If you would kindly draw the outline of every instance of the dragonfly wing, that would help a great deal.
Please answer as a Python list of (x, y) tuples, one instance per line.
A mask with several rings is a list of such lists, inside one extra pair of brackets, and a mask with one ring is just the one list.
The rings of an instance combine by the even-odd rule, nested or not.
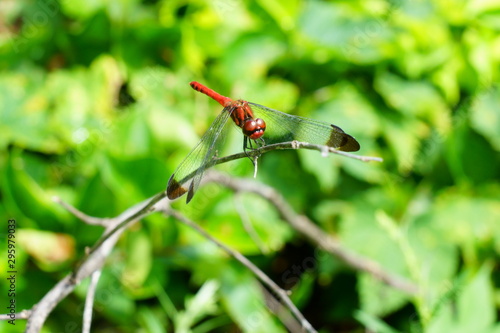
[(230, 108), (224, 108), (223, 110), (214, 121), (195, 147), (181, 163), (170, 178), (167, 187), (167, 197), (172, 200), (177, 198), (188, 192), (187, 199), (187, 204), (191, 200), (199, 186), (203, 173), (210, 165), (217, 153), (217, 148), (220, 147), (223, 140), (221, 133), (229, 118), (233, 110)]
[(357, 151), (361, 147), (354, 137), (346, 133), (338, 126), (315, 120), (298, 116), (288, 114), (254, 103), (250, 103), (255, 117), (264, 119), (266, 123), (266, 131), (263, 137), (267, 144), (286, 142), (295, 140), (320, 145), (326, 145), (342, 151)]

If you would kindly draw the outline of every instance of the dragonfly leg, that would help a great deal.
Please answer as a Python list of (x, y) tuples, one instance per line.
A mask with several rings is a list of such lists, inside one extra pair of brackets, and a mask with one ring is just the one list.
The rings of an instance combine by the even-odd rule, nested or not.
[[(263, 138), (259, 138), (254, 140), (251, 139), (246, 136), (244, 136), (243, 147), (245, 154), (252, 162), (253, 165), (256, 171), (257, 165), (257, 160), (260, 156), (260, 154), (255, 155), (252, 157), (248, 154), (247, 150), (253, 150), (251, 151), (257, 150), (262, 147), (265, 146), (265, 141)], [(255, 143), (255, 147), (254, 148), (253, 143)]]
[[(265, 142), (263, 138), (256, 139), (254, 140), (250, 139), (246, 136), (244, 136), (244, 141), (243, 148), (246, 154), (247, 149), (250, 150), (256, 150), (264, 146), (265, 146)], [(252, 142), (253, 140), (256, 146), (256, 147), (253, 146)]]
[[(260, 154), (255, 154), (252, 159), (252, 163), (254, 167), (254, 178), (256, 178), (258, 167), (257, 161), (260, 156)], [(256, 147), (257, 148), (250, 147), (252, 148), (250, 149), (256, 150), (264, 146), (265, 146), (265, 142), (263, 138), (259, 138), (255, 140), (254, 140)], [(251, 142), (250, 141), (250, 145), (251, 147)]]
[(258, 144), (259, 148), (265, 146), (265, 142), (264, 138), (260, 137), (262, 138), (260, 138), (256, 140), (255, 139), (257, 146)]
[(249, 140), (247, 136), (244, 136), (243, 146), (243, 150), (244, 150), (246, 156), (254, 163), (252, 157), (248, 155), (247, 150), (247, 149), (251, 150), (255, 149), (252, 146), (252, 140)]

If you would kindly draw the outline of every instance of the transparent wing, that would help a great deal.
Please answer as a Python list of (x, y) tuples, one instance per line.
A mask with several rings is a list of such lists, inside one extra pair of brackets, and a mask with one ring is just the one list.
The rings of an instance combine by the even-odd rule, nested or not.
[(222, 132), (234, 108), (226, 107), (222, 111), (212, 123), (207, 131), (203, 136), (195, 147), (180, 164), (170, 178), (167, 187), (167, 197), (172, 200), (179, 197), (188, 192), (187, 203), (191, 200), (194, 194), (198, 188), (203, 174), (206, 168), (210, 166), (210, 163), (216, 155), (219, 148), (222, 144), (223, 140)]
[(343, 131), (340, 127), (330, 124), (303, 117), (288, 114), (253, 103), (249, 103), (254, 113), (255, 118), (262, 118), (266, 123), (266, 130), (263, 137), (266, 144), (285, 142), (296, 140), (321, 145), (326, 145), (344, 151), (356, 151), (360, 149), (360, 146), (356, 139)]

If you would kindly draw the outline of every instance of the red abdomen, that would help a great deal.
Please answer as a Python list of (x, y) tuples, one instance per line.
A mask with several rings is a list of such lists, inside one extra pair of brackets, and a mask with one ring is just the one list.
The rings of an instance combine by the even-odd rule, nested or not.
[(211, 89), (195, 81), (191, 81), (193, 82), (190, 82), (190, 86), (195, 90), (204, 94), (210, 97), (215, 100), (224, 107), (228, 106), (232, 101), (230, 98), (223, 96)]

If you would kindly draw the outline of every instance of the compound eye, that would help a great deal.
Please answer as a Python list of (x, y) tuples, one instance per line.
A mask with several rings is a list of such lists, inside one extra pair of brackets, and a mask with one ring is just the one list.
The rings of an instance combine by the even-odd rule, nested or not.
[(242, 128), (243, 132), (243, 134), (247, 136), (251, 139), (255, 140), (261, 137), (264, 133), (266, 126), (265, 121), (259, 118), (257, 119), (250, 119), (246, 120)]
[(255, 121), (257, 126), (264, 131), (265, 131), (266, 127), (266, 124), (264, 120), (260, 118), (257, 118)]
[(249, 119), (245, 121), (242, 128), (244, 135), (249, 136), (257, 129), (257, 122), (253, 119)]

